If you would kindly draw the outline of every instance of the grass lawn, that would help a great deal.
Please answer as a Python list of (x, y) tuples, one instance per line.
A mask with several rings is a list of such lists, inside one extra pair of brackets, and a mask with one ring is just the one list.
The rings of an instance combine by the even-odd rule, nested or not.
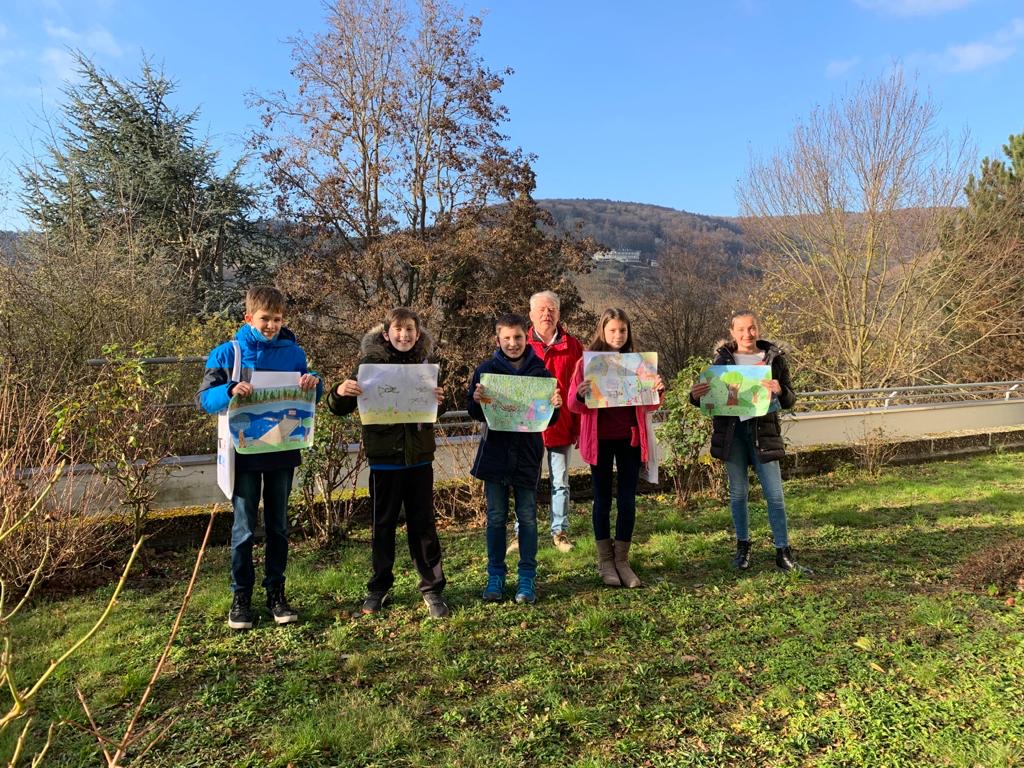
[[(956, 567), (975, 551), (1024, 535), (1024, 454), (1005, 455), (895, 469), (874, 480), (853, 472), (786, 482), (791, 537), (798, 559), (815, 570), (813, 579), (776, 574), (763, 504), (753, 501), (754, 559), (750, 574), (737, 577), (729, 566), (733, 545), (726, 505), (702, 498), (679, 510), (670, 497), (640, 499), (633, 563), (646, 586), (637, 590), (603, 588), (596, 574), (588, 504), (572, 510), (576, 550), (563, 556), (542, 536), (539, 564), (539, 601), (534, 607), (480, 602), (486, 559), (482, 529), (442, 531), (453, 617), (428, 621), (403, 544), (393, 602), (380, 617), (355, 617), (368, 573), (367, 531), (337, 550), (319, 551), (297, 543), (289, 565), (289, 596), (303, 616), (299, 624), (276, 628), (264, 612), (252, 632), (228, 630), (227, 550), (211, 549), (169, 666), (145, 714), (149, 720), (168, 712), (175, 724), (144, 761), (145, 766), (981, 766), (1024, 766), (1024, 608), (996, 595), (964, 588), (954, 578)], [(84, 719), (73, 688), (81, 686), (101, 727), (117, 735), (144, 688), (170, 628), (192, 564), (188, 552), (158, 562), (165, 576), (133, 579), (107, 625), (58, 675), (39, 702), (38, 722)], [(14, 626), (21, 681), (27, 681), (94, 620), (112, 586), (84, 596), (35, 603)], [(94, 740), (68, 726), (59, 730), (47, 765), (99, 766)]]

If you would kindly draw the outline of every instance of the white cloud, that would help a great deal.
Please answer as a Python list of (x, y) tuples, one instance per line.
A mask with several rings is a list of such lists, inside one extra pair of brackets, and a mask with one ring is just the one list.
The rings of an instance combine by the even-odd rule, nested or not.
[(866, 9), (898, 16), (913, 16), (934, 15), (960, 9), (969, 5), (976, 0), (854, 0), (857, 4)]
[(82, 49), (88, 56), (97, 53), (106, 54), (115, 57), (121, 57), (122, 49), (108, 30), (98, 25), (94, 25), (86, 33), (79, 33), (65, 26), (56, 26), (48, 20), (44, 22), (45, 32), (51, 39), (63, 42), (71, 46)]
[(996, 34), (995, 39), (997, 42), (1006, 43), (1021, 39), (1024, 39), (1024, 18), (1015, 18), (1002, 30)]
[(4, 39), (8, 36), (9, 32), (7, 26), (0, 22), (0, 40)]
[(948, 47), (942, 60), (943, 68), (955, 72), (969, 72), (979, 70), (1010, 58), (1016, 52), (1016, 48), (1011, 46), (1001, 46), (983, 42), (976, 42), (963, 45), (956, 45)]
[(932, 58), (938, 68), (953, 72), (971, 72), (983, 69), (1009, 59), (1017, 53), (1019, 41), (1024, 40), (1024, 18), (1015, 18), (1005, 27), (988, 38), (950, 46), (941, 54)]
[(48, 75), (46, 79), (52, 83), (62, 83), (77, 79), (77, 71), (74, 59), (70, 52), (64, 48), (49, 47), (44, 49), (40, 55), (40, 61), (46, 68)]
[[(25, 51), (14, 48), (0, 48), (0, 66), (25, 58)], [(4, 73), (0, 73), (1, 76)]]
[(830, 79), (841, 77), (858, 65), (861, 60), (859, 56), (845, 59), (833, 59), (828, 61), (826, 65), (825, 72), (826, 77)]

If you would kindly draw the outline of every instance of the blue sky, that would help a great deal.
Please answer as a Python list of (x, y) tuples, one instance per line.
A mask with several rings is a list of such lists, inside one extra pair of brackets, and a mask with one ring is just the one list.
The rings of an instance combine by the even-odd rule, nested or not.
[[(996, 155), (1009, 134), (1024, 132), (1024, 2), (1020, 0), (694, 0), (616, 2), (564, 0), (487, 0), (464, 4), (469, 13), (485, 13), (480, 52), (491, 69), (514, 67), (501, 96), (512, 117), (505, 128), (513, 144), (537, 155), (537, 197), (602, 198), (650, 203), (701, 213), (736, 215), (735, 189), (753, 155), (764, 156), (786, 141), (796, 121), (866, 78), (875, 78), (898, 62), (939, 105), (941, 125), (956, 135), (967, 129), (980, 155)], [(247, 93), (291, 89), (289, 37), (321, 31), (323, 14), (320, 0), (174, 0), (5, 0), (0, 7), (0, 229), (20, 226), (12, 165), (33, 154), (44, 129), (42, 117), (59, 106), (61, 82), (72, 75), (68, 46), (79, 48), (116, 77), (135, 77), (144, 51), (179, 84), (174, 101), (182, 109), (200, 108), (199, 126), (227, 163), (242, 155), (244, 136), (257, 117), (245, 104)]]

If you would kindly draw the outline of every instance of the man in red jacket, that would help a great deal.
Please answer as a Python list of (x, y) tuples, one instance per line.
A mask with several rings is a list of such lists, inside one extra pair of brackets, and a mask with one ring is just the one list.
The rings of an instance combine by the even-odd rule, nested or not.
[[(526, 339), (558, 382), (558, 389), (564, 403), (576, 364), (582, 358), (583, 350), (581, 343), (560, 325), (560, 299), (553, 291), (535, 293), (530, 299), (530, 327)], [(573, 547), (568, 532), (570, 502), (568, 473), (569, 453), (579, 434), (579, 416), (564, 407), (559, 413), (559, 418), (544, 431), (543, 440), (546, 450), (548, 472), (551, 484), (551, 533), (555, 547), (562, 552), (569, 552)]]

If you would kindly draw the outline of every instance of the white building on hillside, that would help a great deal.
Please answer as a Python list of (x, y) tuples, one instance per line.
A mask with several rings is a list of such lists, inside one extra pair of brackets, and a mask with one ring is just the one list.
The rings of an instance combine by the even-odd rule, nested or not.
[(627, 264), (642, 264), (641, 251), (637, 250), (611, 250), (609, 251), (600, 251), (595, 253), (592, 257), (595, 262), (610, 261), (614, 261)]

